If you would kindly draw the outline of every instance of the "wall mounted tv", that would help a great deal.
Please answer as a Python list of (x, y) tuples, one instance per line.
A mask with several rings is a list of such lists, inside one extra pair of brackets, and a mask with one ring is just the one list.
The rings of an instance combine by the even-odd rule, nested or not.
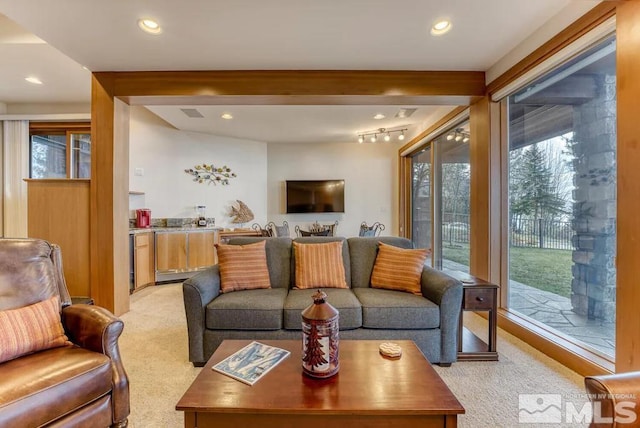
[(344, 180), (286, 180), (286, 213), (344, 213)]

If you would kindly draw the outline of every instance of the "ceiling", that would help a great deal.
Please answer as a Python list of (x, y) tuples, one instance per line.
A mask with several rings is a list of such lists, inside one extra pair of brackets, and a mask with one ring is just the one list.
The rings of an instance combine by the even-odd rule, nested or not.
[[(5, 103), (10, 113), (12, 105), (31, 103), (88, 103), (90, 99), (90, 73), (84, 66), (93, 71), (176, 70), (294, 70), (298, 69), (381, 70), (486, 70), (569, 4), (579, 2), (587, 9), (597, 4), (596, 0), (382, 0), (325, 0), (321, 2), (290, 0), (216, 2), (208, 0), (96, 1), (59, 0), (52, 2), (37, 0), (0, 0), (0, 26), (0, 103)], [(392, 120), (400, 106), (195, 106), (205, 119), (190, 119), (179, 109), (190, 106), (154, 106), (149, 109), (179, 129), (274, 142), (355, 141), (358, 132), (379, 128), (410, 127), (412, 132), (453, 107), (421, 106), (409, 120)], [(163, 28), (162, 34), (155, 36), (143, 33), (135, 23), (142, 17), (155, 18)], [(444, 36), (434, 37), (428, 33), (432, 23), (440, 17), (451, 18), (452, 30)], [(43, 81), (44, 85), (32, 85), (23, 79), (33, 74)], [(222, 121), (219, 114), (232, 108), (234, 120)], [(377, 122), (371, 118), (379, 111), (388, 118)]]

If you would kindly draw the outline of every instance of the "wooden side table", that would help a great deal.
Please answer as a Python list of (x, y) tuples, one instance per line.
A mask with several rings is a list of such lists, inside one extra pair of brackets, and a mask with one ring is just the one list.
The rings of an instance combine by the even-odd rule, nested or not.
[[(463, 293), (462, 306), (459, 320), (458, 343), (458, 352), (457, 357), (458, 361), (498, 361), (498, 354), (496, 349), (497, 329), (497, 296), (498, 286), (468, 274), (462, 272), (449, 270), (444, 270), (444, 272), (454, 277), (463, 283)], [(463, 322), (464, 311), (488, 311), (488, 343), (486, 343), (470, 331), (464, 327)]]

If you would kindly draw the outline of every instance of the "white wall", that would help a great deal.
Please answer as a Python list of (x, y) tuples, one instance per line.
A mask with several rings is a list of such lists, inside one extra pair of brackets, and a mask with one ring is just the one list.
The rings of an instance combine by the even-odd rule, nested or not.
[[(397, 156), (399, 145), (391, 143), (364, 144), (352, 143), (330, 143), (325, 144), (269, 144), (267, 149), (268, 153), (268, 218), (279, 225), (285, 219), (289, 224), (293, 236), (295, 224), (307, 229), (312, 222), (329, 223), (339, 220), (338, 236), (357, 236), (362, 220), (370, 223), (378, 221), (384, 224), (386, 228), (382, 235), (398, 235), (398, 161)], [(285, 214), (285, 201), (284, 184), (285, 180), (304, 180), (307, 179), (345, 179), (345, 214)]]
[[(256, 222), (263, 224), (267, 222), (267, 148), (265, 143), (177, 130), (143, 107), (131, 107), (129, 180), (130, 190), (144, 192), (143, 196), (130, 196), (130, 210), (143, 207), (151, 209), (152, 218), (168, 218), (195, 217), (195, 205), (207, 205), (207, 217), (215, 217), (217, 226), (236, 227), (240, 225), (230, 223), (229, 208), (236, 199), (242, 200), (254, 213)], [(237, 178), (231, 179), (228, 186), (196, 183), (184, 170), (203, 163), (219, 166), (227, 165), (237, 174)], [(133, 175), (136, 168), (144, 169), (144, 176)], [(250, 227), (250, 223), (243, 226)]]

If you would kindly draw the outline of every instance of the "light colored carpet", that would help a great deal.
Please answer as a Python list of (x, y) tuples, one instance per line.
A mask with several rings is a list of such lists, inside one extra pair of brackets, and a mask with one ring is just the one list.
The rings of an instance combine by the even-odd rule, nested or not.
[[(180, 283), (146, 288), (131, 297), (131, 310), (122, 316), (125, 327), (120, 343), (124, 363), (130, 379), (131, 403), (130, 428), (162, 427), (183, 427), (183, 414), (174, 410), (176, 404), (201, 369), (193, 367), (188, 361), (186, 322)], [(582, 377), (503, 331), (499, 329), (498, 340), (499, 362), (458, 362), (447, 368), (433, 366), (467, 410), (459, 419), (459, 427), (518, 427), (518, 394), (560, 394), (571, 399), (579, 410), (585, 401)], [(485, 320), (471, 313), (466, 313), (465, 325), (477, 334), (486, 334)], [(536, 425), (528, 424), (521, 426), (531, 427)]]

